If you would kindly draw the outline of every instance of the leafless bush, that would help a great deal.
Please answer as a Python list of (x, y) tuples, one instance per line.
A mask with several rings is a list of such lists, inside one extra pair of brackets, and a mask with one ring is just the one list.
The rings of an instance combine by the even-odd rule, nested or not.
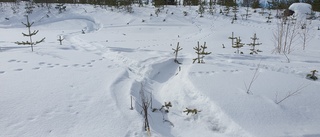
[(144, 124), (143, 124), (145, 131), (147, 131), (148, 134), (150, 134), (150, 127), (148, 118), (149, 114), (148, 113), (148, 109), (151, 104), (151, 98), (147, 97), (145, 93), (143, 84), (141, 84), (141, 88), (139, 92), (141, 100), (141, 104), (138, 105), (142, 108), (141, 114), (142, 112), (144, 119)]
[(298, 30), (298, 25), (295, 21), (294, 17), (283, 17), (278, 20), (276, 31), (275, 29), (273, 36), (275, 44), (275, 48), (273, 52), (276, 53), (281, 54), (281, 53), (285, 54), (289, 54), (293, 51), (292, 47), (295, 41), (294, 41), (298, 34), (297, 28)]

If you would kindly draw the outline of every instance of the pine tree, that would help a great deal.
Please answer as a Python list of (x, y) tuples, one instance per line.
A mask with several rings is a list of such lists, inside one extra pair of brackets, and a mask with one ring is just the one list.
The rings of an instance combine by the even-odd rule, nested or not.
[(215, 11), (214, 11), (216, 3), (216, 0), (212, 1), (214, 0), (209, 0), (209, 13), (213, 15)]
[(197, 53), (197, 58), (194, 58), (193, 61), (194, 64), (196, 60), (198, 64), (199, 63), (204, 63), (203, 59), (205, 55), (208, 55), (212, 53), (210, 52), (205, 52), (205, 49), (207, 49), (206, 44), (206, 43), (205, 41), (203, 46), (200, 46), (199, 42), (198, 41), (198, 46), (193, 48), (197, 51), (194, 53)]
[(184, 49), (179, 46), (179, 42), (178, 41), (176, 49), (172, 48), (172, 50), (174, 50), (175, 57), (174, 62), (180, 64), (182, 64), (177, 60), (178, 52), (182, 50), (182, 49)]
[(237, 20), (237, 14), (239, 11), (238, 7), (237, 6), (233, 6), (232, 11), (234, 14), (233, 20)]
[(37, 41), (33, 42), (32, 40), (32, 36), (36, 35), (39, 31), (40, 30), (36, 30), (32, 32), (31, 31), (31, 27), (34, 23), (35, 22), (30, 23), (29, 20), (28, 14), (27, 16), (26, 14), (27, 19), (27, 23), (23, 23), (22, 21), (23, 26), (24, 24), (28, 29), (28, 33), (26, 34), (27, 33), (23, 33), (22, 32), (23, 36), (29, 37), (30, 41), (15, 42), (16, 44), (21, 45), (30, 45), (31, 47), (32, 53), (33, 51), (33, 46), (42, 42), (46, 39), (44, 38), (43, 38), (39, 41)]
[(237, 48), (237, 52), (236, 53), (240, 54), (241, 52), (241, 54), (243, 53), (238, 50), (243, 47), (244, 43), (241, 43), (241, 40), (239, 36), (237, 39), (236, 37), (236, 41), (232, 47), (235, 48)]
[(252, 43), (246, 44), (252, 47), (253, 48), (249, 50), (251, 50), (250, 54), (255, 54), (253, 53), (258, 54), (258, 52), (262, 52), (260, 50), (256, 50), (256, 48), (254, 48), (258, 45), (261, 45), (263, 43), (257, 43), (257, 40), (259, 40), (256, 36), (256, 32), (253, 37), (250, 38), (254, 41)]
[(203, 14), (205, 10), (204, 6), (204, 2), (200, 2), (200, 3), (199, 7), (198, 12), (200, 15), (200, 17), (203, 17)]

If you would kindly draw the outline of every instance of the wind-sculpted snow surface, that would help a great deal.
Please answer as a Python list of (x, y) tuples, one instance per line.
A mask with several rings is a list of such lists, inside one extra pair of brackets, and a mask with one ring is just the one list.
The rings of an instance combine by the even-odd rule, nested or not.
[[(291, 62), (282, 54), (271, 54), (274, 48), (273, 33), (277, 28), (276, 19), (272, 19), (272, 23), (266, 24), (266, 15), (259, 15), (260, 9), (247, 20), (240, 19), (231, 24), (230, 17), (222, 15), (217, 11), (214, 15), (207, 13), (201, 19), (196, 11), (198, 7), (167, 6), (159, 13), (158, 17), (154, 14), (155, 8), (151, 6), (139, 7), (133, 6), (134, 13), (126, 13), (120, 9), (102, 8), (89, 5), (67, 5), (67, 11), (60, 14), (54, 8), (49, 14), (46, 9), (36, 8), (29, 18), (35, 22), (33, 30), (40, 30), (35, 38), (47, 37), (45, 42), (35, 46), (34, 52), (29, 51), (29, 47), (16, 45), (12, 42), (25, 39), (20, 33), (27, 31), (20, 23), (26, 21), (22, 10), (15, 14), (7, 7), (0, 11), (0, 96), (0, 136), (9, 137), (71, 136), (78, 137), (107, 137), (192, 137), (196, 136), (207, 137), (229, 137), (320, 136), (320, 118), (319, 81), (306, 80), (306, 75), (320, 68), (319, 46), (320, 32), (314, 27), (309, 31), (312, 37), (303, 51), (298, 39), (293, 52), (287, 55)], [(250, 38), (255, 32), (261, 43), (257, 48), (263, 51), (256, 55), (250, 55), (250, 47), (246, 46), (240, 49), (244, 54), (235, 54), (229, 38), (232, 32), (245, 43), (252, 42)], [(203, 58), (204, 64), (193, 64), (192, 59), (196, 57), (194, 49), (198, 42), (206, 42), (207, 51), (212, 53)], [(148, 110), (150, 133), (144, 131), (141, 93), (152, 102)], [(183, 64), (174, 63), (173, 49), (178, 42), (183, 49), (179, 52), (177, 60)], [(159, 109), (167, 102), (172, 104), (167, 113)], [(277, 104), (277, 101), (298, 90), (300, 94), (292, 96)], [(187, 109), (197, 109), (197, 114), (183, 113)], [(311, 25), (320, 24), (319, 20), (313, 20)], [(57, 40), (59, 35), (63, 38), (62, 45)], [(245, 8), (240, 8), (240, 13), (245, 13)], [(189, 14), (184, 17), (184, 11)]]

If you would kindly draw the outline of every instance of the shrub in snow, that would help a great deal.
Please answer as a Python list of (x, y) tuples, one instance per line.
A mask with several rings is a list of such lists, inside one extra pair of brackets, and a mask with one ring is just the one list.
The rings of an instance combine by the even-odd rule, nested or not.
[(140, 95), (141, 100), (141, 104), (139, 104), (142, 109), (142, 110), (141, 114), (142, 112), (144, 119), (143, 125), (146, 132), (147, 131), (148, 134), (150, 134), (150, 129), (149, 120), (148, 115), (149, 117), (148, 110), (148, 109), (151, 104), (151, 98), (148, 98), (145, 94), (144, 88), (142, 84), (141, 85), (141, 89), (139, 93)]
[(307, 74), (307, 78), (310, 79), (314, 80), (314, 81), (318, 79), (316, 75), (315, 77), (315, 73), (319, 72), (317, 70), (313, 70), (312, 69), (311, 74)]
[(33, 42), (32, 37), (32, 36), (36, 35), (39, 31), (40, 30), (36, 30), (32, 32), (31, 31), (31, 27), (34, 23), (35, 22), (30, 23), (29, 20), (28, 14), (27, 16), (26, 14), (27, 22), (28, 23), (23, 23), (22, 21), (23, 26), (24, 24), (28, 29), (28, 33), (23, 33), (22, 32), (23, 36), (29, 37), (30, 41), (15, 42), (16, 44), (21, 45), (30, 45), (31, 47), (32, 52), (33, 50), (33, 46), (42, 42), (46, 39), (44, 38), (43, 38), (39, 41), (37, 41)]
[(254, 41), (252, 43), (246, 44), (252, 47), (250, 50), (251, 50), (250, 54), (255, 54), (253, 53), (257, 54), (259, 54), (257, 53), (262, 51), (256, 49), (255, 47), (258, 45), (261, 45), (263, 43), (258, 43), (257, 40), (259, 40), (256, 36), (256, 32), (253, 37), (250, 38)]
[(163, 104), (160, 109), (154, 108), (153, 107), (152, 112), (154, 112), (158, 110), (161, 112), (169, 113), (167, 112), (169, 112), (169, 108), (173, 106), (172, 105), (171, 102), (164, 102), (164, 106)]
[(202, 112), (201, 111), (196, 109), (192, 109), (186, 108), (187, 109), (182, 112), (185, 112), (188, 116), (189, 113), (193, 114), (197, 114), (198, 112)]
[(175, 57), (174, 62), (180, 64), (182, 64), (177, 60), (178, 52), (182, 50), (182, 49), (184, 49), (179, 46), (179, 42), (178, 41), (176, 48), (174, 49), (173, 47), (172, 50), (174, 50)]
[(193, 61), (194, 64), (196, 60), (198, 64), (199, 63), (204, 63), (203, 59), (205, 55), (208, 55), (212, 53), (210, 52), (205, 52), (205, 50), (207, 47), (206, 48), (206, 43), (205, 41), (203, 46), (200, 46), (199, 42), (198, 41), (198, 46), (193, 48), (195, 49), (197, 54), (197, 58), (194, 58)]
[(282, 53), (286, 54), (290, 54), (292, 51), (292, 45), (294, 45), (295, 39), (298, 34), (298, 24), (294, 22), (296, 21), (293, 17), (286, 18), (281, 18), (277, 24), (277, 27), (275, 31), (274, 32), (275, 48), (273, 52), (281, 54)]

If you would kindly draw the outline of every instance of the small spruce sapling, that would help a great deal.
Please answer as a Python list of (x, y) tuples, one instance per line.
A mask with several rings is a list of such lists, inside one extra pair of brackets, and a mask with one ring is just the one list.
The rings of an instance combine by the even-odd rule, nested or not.
[(274, 18), (270, 15), (272, 15), (271, 12), (270, 12), (266, 18), (267, 18), (267, 22), (266, 20), (267, 23), (271, 23), (271, 19)]
[(231, 42), (231, 47), (234, 43), (234, 39), (236, 39), (236, 37), (234, 37), (234, 32), (232, 32), (232, 36), (227, 38), (230, 39), (231, 39), (232, 43)]
[(319, 72), (317, 70), (313, 70), (312, 69), (311, 74), (307, 74), (307, 78), (310, 79), (314, 80), (315, 81), (318, 79), (316, 75), (315, 77), (315, 73)]
[(206, 48), (206, 43), (205, 41), (203, 46), (200, 46), (199, 42), (198, 41), (198, 46), (193, 48), (197, 51), (194, 53), (197, 53), (197, 58), (194, 58), (193, 61), (194, 64), (196, 60), (198, 64), (199, 63), (204, 63), (203, 59), (204, 57), (204, 55), (208, 55), (212, 53), (210, 52), (205, 52), (205, 50), (207, 47)]
[(237, 6), (233, 6), (232, 11), (234, 14), (233, 19), (232, 17), (233, 22), (235, 20), (237, 20), (237, 14), (239, 11), (238, 7)]
[(236, 37), (236, 41), (232, 47), (234, 48), (238, 48), (237, 49), (236, 53), (240, 54), (244, 54), (242, 52), (241, 53), (239, 49), (243, 47), (244, 43), (241, 43), (241, 40), (239, 36), (237, 39)]
[(63, 39), (64, 40), (63, 36), (59, 35), (59, 39), (57, 39), (60, 43), (61, 46), (62, 44)]
[(227, 6), (227, 8), (226, 6), (223, 10), (223, 13), (222, 14), (226, 16), (229, 16), (230, 9), (231, 8)]
[(200, 17), (203, 17), (203, 13), (205, 12), (204, 3), (202, 2), (201, 1), (199, 7), (198, 12), (200, 15)]
[(32, 53), (33, 51), (33, 46), (42, 42), (46, 39), (44, 38), (43, 38), (39, 41), (37, 41), (33, 42), (32, 37), (32, 36), (36, 35), (39, 31), (40, 30), (36, 30), (32, 32), (31, 31), (31, 27), (34, 23), (35, 22), (30, 23), (28, 15), (26, 15), (27, 21), (27, 23), (23, 23), (22, 21), (23, 26), (24, 24), (28, 29), (28, 33), (26, 34), (27, 33), (23, 33), (22, 32), (23, 36), (29, 37), (30, 41), (15, 42), (15, 44), (22, 45), (30, 45), (31, 47)]
[(261, 45), (263, 43), (259, 43), (256, 41), (260, 39), (256, 37), (256, 32), (253, 37), (250, 38), (254, 41), (251, 43), (246, 45), (252, 46), (251, 47), (253, 48), (249, 50), (251, 50), (250, 54), (255, 54), (253, 53), (257, 54), (259, 54), (257, 53), (262, 51), (256, 49), (256, 48), (257, 45)]
[(178, 42), (175, 50), (173, 47), (172, 50), (174, 51), (175, 57), (174, 62), (178, 64), (182, 64), (177, 60), (178, 52), (182, 50), (182, 49), (184, 49), (179, 46), (179, 42)]
[(249, 5), (246, 10), (246, 15), (245, 13), (246, 21), (250, 16), (251, 18), (251, 13), (250, 15), (249, 10), (250, 12)]
[(66, 11), (66, 6), (62, 3), (58, 4), (57, 4), (55, 8), (59, 10), (59, 14), (60, 14), (64, 11)]
[(158, 7), (155, 11), (156, 16), (158, 17), (159, 13), (161, 12), (159, 8)]

